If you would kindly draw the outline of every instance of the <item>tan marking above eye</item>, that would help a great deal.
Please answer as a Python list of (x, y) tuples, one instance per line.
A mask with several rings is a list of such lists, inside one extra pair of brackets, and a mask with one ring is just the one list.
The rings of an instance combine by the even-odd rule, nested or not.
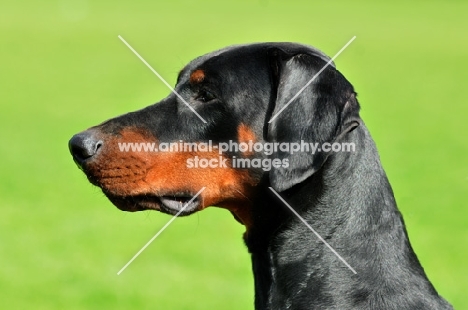
[(203, 70), (199, 69), (198, 69), (191, 73), (189, 80), (191, 84), (197, 84), (202, 82), (205, 78), (205, 73)]

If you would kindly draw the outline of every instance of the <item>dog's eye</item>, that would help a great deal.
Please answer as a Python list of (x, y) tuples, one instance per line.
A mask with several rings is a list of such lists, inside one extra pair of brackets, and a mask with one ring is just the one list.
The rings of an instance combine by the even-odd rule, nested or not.
[(204, 102), (208, 102), (216, 98), (212, 93), (206, 90), (201, 90), (196, 98), (198, 100)]

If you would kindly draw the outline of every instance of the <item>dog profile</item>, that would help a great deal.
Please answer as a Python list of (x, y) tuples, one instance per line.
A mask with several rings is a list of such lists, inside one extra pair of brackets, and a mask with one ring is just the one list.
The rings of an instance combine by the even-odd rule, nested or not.
[[(255, 286), (255, 310), (337, 309), (402, 310), (452, 309), (430, 283), (410, 244), (402, 217), (396, 206), (393, 192), (383, 169), (374, 143), (359, 113), (360, 109), (354, 88), (333, 64), (327, 66), (330, 58), (315, 48), (295, 43), (258, 43), (229, 47), (198, 57), (181, 70), (173, 93), (156, 104), (112, 119), (73, 136), (68, 144), (74, 160), (94, 185), (99, 186), (113, 204), (125, 211), (155, 210), (170, 214), (188, 215), (212, 205), (229, 210), (246, 229), (243, 238), (251, 255)], [(277, 150), (267, 154), (244, 148), (230, 149), (221, 153), (219, 149), (179, 151), (121, 151), (124, 143), (161, 145), (190, 143), (194, 147), (208, 141), (214, 145), (225, 143), (270, 145), (314, 143), (320, 147), (337, 143), (355, 146), (352, 152)], [(353, 272), (308, 229), (301, 219), (305, 221), (353, 268)], [(203, 168), (195, 165), (197, 159), (206, 159), (205, 163), (223, 163), (217, 166)], [(236, 166), (240, 159), (261, 165)], [(285, 203), (292, 207), (299, 217), (289, 210)]]

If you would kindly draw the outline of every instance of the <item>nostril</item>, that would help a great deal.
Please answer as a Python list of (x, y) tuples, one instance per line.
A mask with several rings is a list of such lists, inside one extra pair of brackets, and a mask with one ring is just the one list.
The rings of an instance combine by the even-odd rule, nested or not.
[(102, 139), (101, 141), (100, 139), (98, 142), (97, 140), (95, 147), (95, 153), (94, 151), (95, 155), (101, 147), (102, 147), (103, 143)]
[(98, 150), (103, 146), (103, 140), (98, 140), (94, 137), (92, 133), (87, 132), (83, 132), (72, 137), (69, 142), (69, 149), (73, 157), (78, 164), (82, 164), (86, 160), (92, 157), (97, 154)]

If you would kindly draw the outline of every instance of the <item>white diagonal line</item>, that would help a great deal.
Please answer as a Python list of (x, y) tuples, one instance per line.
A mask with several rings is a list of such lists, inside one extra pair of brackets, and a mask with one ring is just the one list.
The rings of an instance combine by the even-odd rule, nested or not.
[(285, 109), (290, 105), (292, 101), (296, 99), (316, 78), (339, 56), (354, 40), (357, 36), (353, 36), (335, 55), (335, 56), (328, 61), (325, 66), (321, 68), (321, 70), (312, 77), (308, 82), (308, 83), (301, 88), (285, 105), (285, 106), (278, 111), (269, 121), (268, 123), (270, 123)]
[(185, 209), (189, 204), (193, 201), (204, 191), (206, 187), (203, 187), (195, 196), (182, 207), (179, 212), (170, 219), (156, 234), (156, 235), (151, 238), (132, 258), (117, 274), (118, 275), (119, 275), (137, 258), (154, 240), (172, 223)]
[(153, 72), (170, 90), (188, 107), (191, 111), (197, 115), (199, 119), (203, 121), (205, 123), (207, 123), (182, 97), (175, 91), (176, 90), (169, 85), (157, 71), (152, 68), (126, 41), (119, 35), (118, 37), (135, 55)]
[(295, 214), (297, 218), (303, 222), (323, 243), (344, 263), (354, 274), (358, 274), (357, 273), (339, 254), (321, 237), (304, 219), (286, 202), (272, 187), (268, 187), (286, 206)]

